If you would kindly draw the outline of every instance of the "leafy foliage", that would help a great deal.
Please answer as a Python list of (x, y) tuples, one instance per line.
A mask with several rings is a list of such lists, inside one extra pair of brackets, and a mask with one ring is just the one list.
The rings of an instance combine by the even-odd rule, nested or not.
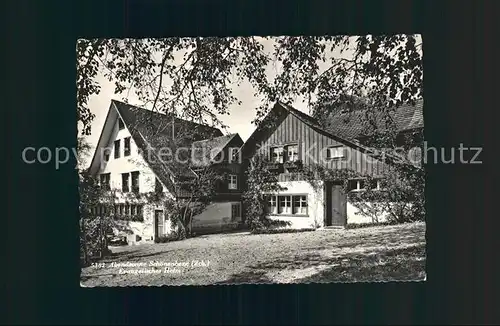
[(99, 205), (105, 207), (107, 211), (111, 211), (113, 203), (113, 196), (104, 191), (100, 188), (97, 180), (86, 171), (80, 171), (79, 176), (80, 177), (79, 184), (80, 202), (79, 206), (80, 214), (80, 251), (84, 266), (90, 263), (92, 259), (101, 258), (109, 253), (107, 237), (113, 232), (113, 229), (116, 225), (112, 217), (106, 214), (95, 214), (92, 209)]
[[(292, 101), (299, 96), (306, 96), (309, 105), (317, 111), (323, 110), (329, 106), (352, 105), (352, 98), (362, 96), (367, 97), (371, 108), (385, 112), (399, 104), (422, 97), (422, 55), (420, 37), (413, 35), (369, 35), (360, 37), (338, 36), (311, 37), (307, 36), (217, 38), (213, 37), (150, 39), (80, 39), (77, 43), (77, 97), (78, 119), (83, 124), (82, 132), (88, 135), (93, 116), (88, 107), (88, 97), (99, 93), (100, 86), (96, 79), (100, 70), (104, 69), (106, 78), (114, 81), (116, 94), (129, 93), (132, 88), (143, 103), (163, 112), (181, 112), (184, 117), (223, 125), (215, 114), (227, 114), (229, 106), (239, 103), (232, 90), (232, 86), (246, 81), (251, 84), (261, 99), (261, 104), (257, 109), (256, 123), (267, 113), (270, 103), (280, 99), (286, 102)], [(270, 64), (279, 69), (276, 78), (270, 78), (266, 72)]]
[(266, 210), (267, 202), (266, 196), (287, 189), (279, 185), (276, 173), (271, 172), (267, 167), (267, 161), (264, 156), (257, 154), (249, 161), (250, 166), (247, 172), (247, 188), (243, 195), (245, 209), (246, 223), (251, 230), (257, 230), (265, 229), (277, 226), (286, 226), (287, 222), (270, 219)]

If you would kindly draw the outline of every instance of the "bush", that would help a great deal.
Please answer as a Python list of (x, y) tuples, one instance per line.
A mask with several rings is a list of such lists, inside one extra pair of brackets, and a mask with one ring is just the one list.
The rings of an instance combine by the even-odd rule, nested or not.
[(272, 234), (289, 233), (293, 233), (306, 232), (315, 231), (315, 229), (313, 228), (304, 228), (298, 229), (284, 228), (280, 229), (272, 228), (265, 228), (261, 229), (255, 229), (251, 231), (251, 234)]

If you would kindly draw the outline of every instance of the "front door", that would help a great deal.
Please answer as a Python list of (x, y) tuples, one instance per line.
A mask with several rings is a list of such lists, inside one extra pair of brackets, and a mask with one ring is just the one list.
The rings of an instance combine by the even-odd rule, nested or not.
[(347, 212), (346, 210), (347, 198), (343, 189), (343, 184), (339, 183), (331, 182), (326, 182), (325, 185), (325, 226), (345, 226), (347, 222)]
[(161, 237), (165, 235), (164, 228), (164, 217), (163, 210), (155, 210), (155, 238)]

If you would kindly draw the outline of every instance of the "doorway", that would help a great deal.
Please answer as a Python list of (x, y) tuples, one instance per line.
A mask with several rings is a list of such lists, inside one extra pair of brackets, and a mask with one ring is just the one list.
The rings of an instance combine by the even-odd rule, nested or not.
[(157, 238), (161, 237), (165, 235), (164, 224), (165, 219), (164, 217), (163, 210), (156, 210), (154, 211), (155, 229), (155, 238)]
[(325, 226), (345, 226), (347, 223), (347, 197), (343, 189), (343, 183), (339, 182), (325, 182), (325, 222)]

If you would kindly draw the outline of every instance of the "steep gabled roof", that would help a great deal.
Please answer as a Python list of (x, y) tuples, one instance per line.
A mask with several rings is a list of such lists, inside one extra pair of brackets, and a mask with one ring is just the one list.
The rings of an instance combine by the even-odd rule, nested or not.
[(170, 183), (170, 174), (174, 177), (187, 177), (195, 175), (193, 171), (189, 168), (187, 164), (175, 164), (175, 172), (169, 167), (168, 160), (162, 157), (162, 148), (168, 147), (167, 142), (175, 138), (182, 139), (182, 144), (177, 144), (177, 146), (191, 147), (193, 141), (216, 136), (221, 136), (222, 132), (216, 128), (160, 113), (130, 105), (113, 99), (112, 102), (137, 145), (142, 152), (144, 158), (152, 170), (160, 179), (165, 184)]
[[(333, 110), (333, 111), (323, 124), (325, 130), (339, 135), (345, 138), (351, 139), (355, 139), (363, 137), (363, 123), (366, 110), (357, 110), (349, 112), (341, 112)], [(419, 100), (413, 105), (405, 104), (395, 109), (391, 114), (393, 120), (398, 132), (402, 132), (410, 130), (424, 127), (423, 114), (423, 100)], [(383, 120), (384, 116), (380, 111), (375, 111), (373, 120), (376, 124), (377, 128), (381, 130), (385, 129), (385, 124)]]
[[(255, 140), (262, 131), (263, 130), (263, 126), (272, 114), (281, 109), (282, 109), (298, 118), (301, 121), (319, 133), (346, 145), (359, 150), (375, 158), (390, 162), (401, 161), (402, 158), (386, 153), (382, 156), (375, 150), (359, 143), (357, 140), (340, 135), (332, 131), (327, 130), (321, 126), (318, 120), (302, 112), (283, 102), (277, 101), (273, 108), (264, 119), (248, 139), (245, 145), (250, 144), (250, 146), (255, 145)], [(278, 112), (276, 116), (281, 116)]]
[(178, 146), (191, 147), (193, 142), (209, 138), (219, 137), (223, 135), (219, 129), (190, 121), (184, 120), (174, 116), (155, 112), (115, 100), (112, 100), (100, 138), (92, 160), (91, 166), (95, 166), (96, 154), (100, 146), (104, 146), (102, 137), (105, 130), (110, 130), (110, 114), (114, 111), (123, 122), (125, 126), (130, 133), (143, 158), (154, 173), (167, 188), (172, 189), (173, 184), (171, 178), (195, 176), (195, 173), (189, 168), (188, 164), (176, 164), (174, 172), (171, 165), (168, 164), (168, 160), (161, 156), (163, 147), (168, 147), (168, 142), (174, 139), (182, 139), (182, 143), (177, 144)]
[[(223, 135), (219, 129), (202, 124), (178, 118), (173, 116), (160, 113), (130, 105), (113, 99), (112, 102), (115, 106), (124, 122), (130, 131), (134, 130), (140, 132), (153, 147), (158, 147), (163, 145), (159, 143), (161, 140), (161, 136), (172, 137), (172, 132), (174, 132), (175, 136), (192, 142), (213, 137), (217, 137)], [(186, 139), (187, 136), (192, 139)]]
[(192, 159), (193, 157), (193, 164), (197, 166), (206, 166), (210, 164), (214, 159), (235, 137), (240, 137), (237, 133), (227, 135), (199, 141), (195, 141), (192, 146), (193, 150)]

